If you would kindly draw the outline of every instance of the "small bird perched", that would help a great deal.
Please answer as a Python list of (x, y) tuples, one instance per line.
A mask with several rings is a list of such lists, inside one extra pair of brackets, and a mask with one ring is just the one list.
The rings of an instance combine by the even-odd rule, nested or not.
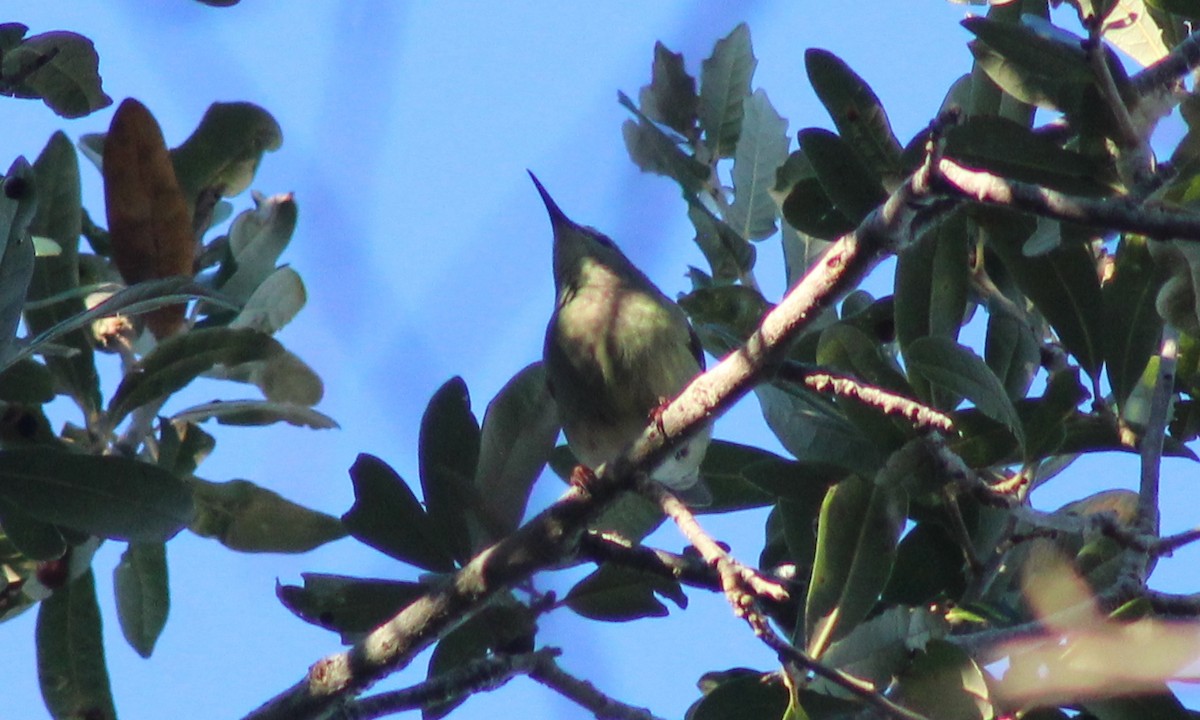
[[(569, 220), (535, 177), (530, 173), (547, 209), (554, 233), (553, 270), (557, 299), (545, 336), (544, 362), (551, 393), (555, 399), (568, 444), (578, 460), (592, 470), (618, 457), (642, 432), (661, 405), (678, 394), (705, 366), (701, 346), (682, 309), (668, 298), (604, 234)], [(707, 505), (712, 499), (706, 487), (699, 482), (699, 467), (711, 438), (711, 428), (706, 426), (653, 471), (650, 476), (678, 493), (689, 505)]]

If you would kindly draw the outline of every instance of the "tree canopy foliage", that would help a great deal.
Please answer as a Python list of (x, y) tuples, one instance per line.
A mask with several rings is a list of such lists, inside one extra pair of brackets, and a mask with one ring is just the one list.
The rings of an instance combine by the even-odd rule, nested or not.
[[(166, 545), (183, 529), (240, 551), (300, 553), (345, 537), (426, 573), (415, 582), (315, 573), (277, 589), (278, 600), (301, 620), (335, 632), (350, 649), (322, 659), (248, 718), (378, 717), (414, 708), (436, 719), (473, 694), (526, 674), (599, 717), (654, 718), (568, 673), (537, 631), (544, 614), (566, 611), (596, 622), (628, 622), (687, 607), (688, 592), (724, 593), (735, 616), (779, 658), (772, 668), (727, 668), (716, 651), (688, 718), (1193, 718), (1171, 687), (1200, 656), (1200, 599), (1148, 587), (1157, 559), (1200, 538), (1199, 531), (1164, 536), (1159, 529), (1159, 473), (1164, 454), (1198, 460), (1189, 444), (1200, 434), (1200, 212), (1196, 211), (1198, 101), (1183, 82), (1200, 66), (1200, 37), (1185, 31), (1200, 15), (1187, 1), (1073, 2), (1083, 35), (1053, 24), (1046, 0), (1015, 0), (963, 21), (973, 59), (922, 132), (899, 139), (871, 85), (831, 51), (808, 50), (805, 72), (837, 131), (808, 126), (794, 134), (754, 79), (757, 62), (748, 25), (738, 25), (700, 62), (655, 45), (649, 81), (635, 98), (618, 94), (630, 117), (621, 130), (633, 163), (677, 185), (708, 267), (690, 269), (691, 291), (678, 299), (716, 364), (661, 410), (623, 457), (531, 518), (526, 502), (546, 466), (566, 479), (573, 470), (540, 363), (520, 370), (476, 418), (464, 380), (451, 378), (431, 398), (421, 422), (417, 483), (364, 452), (349, 470), (355, 501), (339, 518), (301, 506), (249, 481), (209, 482), (197, 470), (217, 442), (203, 424), (334, 426), (317, 408), (324, 385), (304, 360), (273, 337), (306, 303), (301, 275), (280, 262), (298, 221), (295, 197), (252, 193), (252, 207), (236, 209), (266, 154), (281, 147), (282, 130), (267, 110), (245, 102), (214, 103), (182, 145), (168, 149), (148, 98), (122, 100), (106, 134), (71, 139), (55, 132), (33, 164), (18, 157), (4, 174), (0, 217), (0, 619), (36, 610), (39, 680), (54, 718), (116, 717), (102, 646), (92, 555), (103, 541), (127, 546), (113, 578), (122, 635), (148, 658), (169, 615)], [(0, 91), (42, 101), (63, 118), (85, 115), (113, 102), (101, 89), (96, 51), (83, 36), (0, 24)], [(713, 502), (689, 509), (645, 473), (691, 433), (751, 392), (788, 456), (714, 440), (700, 468)], [(1134, 453), (1142, 463), (1137, 492), (1106, 487), (1052, 512), (1032, 508), (1029, 492), (1072, 470), (1081, 454)], [(769, 507), (759, 558), (735, 557), (703, 528), (703, 516)], [(259, 394), (165, 411), (172, 395), (202, 376), (255, 387)], [(757, 247), (779, 242), (786, 262), (788, 294), (768, 299), (755, 276)], [(434, 644), (427, 683), (372, 696), (369, 688)], [(97, 167), (104, 184), (103, 226), (82, 205), (79, 155)], [(538, 589), (537, 578), (569, 564), (595, 568), (562, 597)], [(858, 286), (884, 258), (895, 257), (893, 293), (875, 298)], [(677, 554), (641, 542), (669, 517), (692, 547)], [(1158, 123), (1177, 108), (1190, 130), (1175, 147), (1159, 148)], [(96, 365), (109, 353), (120, 366), (121, 383), (104, 398)], [(64, 395), (78, 411), (55, 432), (45, 406)]]

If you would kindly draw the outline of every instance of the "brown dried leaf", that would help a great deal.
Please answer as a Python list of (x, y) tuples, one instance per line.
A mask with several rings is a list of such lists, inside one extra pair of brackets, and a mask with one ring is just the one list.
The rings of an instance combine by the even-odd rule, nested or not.
[[(192, 236), (190, 212), (181, 190), (159, 125), (146, 107), (131, 97), (122, 102), (114, 115), (104, 146), (103, 173), (108, 224), (114, 261), (127, 284), (180, 275), (191, 277), (196, 245)], [(166, 337), (177, 331), (183, 324), (185, 306), (181, 304), (161, 308), (147, 314), (147, 324), (156, 337)]]

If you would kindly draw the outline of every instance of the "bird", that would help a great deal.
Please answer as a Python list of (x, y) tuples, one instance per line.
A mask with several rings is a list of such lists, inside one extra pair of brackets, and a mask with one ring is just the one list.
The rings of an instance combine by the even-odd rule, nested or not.
[[(619, 456), (638, 437), (666, 403), (680, 393), (705, 366), (701, 345), (682, 308), (661, 292), (605, 234), (569, 220), (533, 172), (529, 172), (550, 217), (553, 234), (553, 273), (557, 300), (544, 337), (543, 364), (568, 445), (579, 462), (593, 472)], [(711, 439), (711, 425), (706, 425), (651, 471), (650, 477), (676, 493), (686, 503), (699, 508), (710, 504), (712, 495), (701, 480), (699, 468)]]

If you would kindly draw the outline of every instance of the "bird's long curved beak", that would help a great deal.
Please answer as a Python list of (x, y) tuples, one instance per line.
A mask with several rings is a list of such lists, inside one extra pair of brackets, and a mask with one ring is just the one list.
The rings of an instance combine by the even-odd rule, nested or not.
[(542, 199), (549, 215), (553, 227), (575, 227), (575, 223), (569, 219), (553, 199), (535, 174), (531, 171), (527, 171)]

